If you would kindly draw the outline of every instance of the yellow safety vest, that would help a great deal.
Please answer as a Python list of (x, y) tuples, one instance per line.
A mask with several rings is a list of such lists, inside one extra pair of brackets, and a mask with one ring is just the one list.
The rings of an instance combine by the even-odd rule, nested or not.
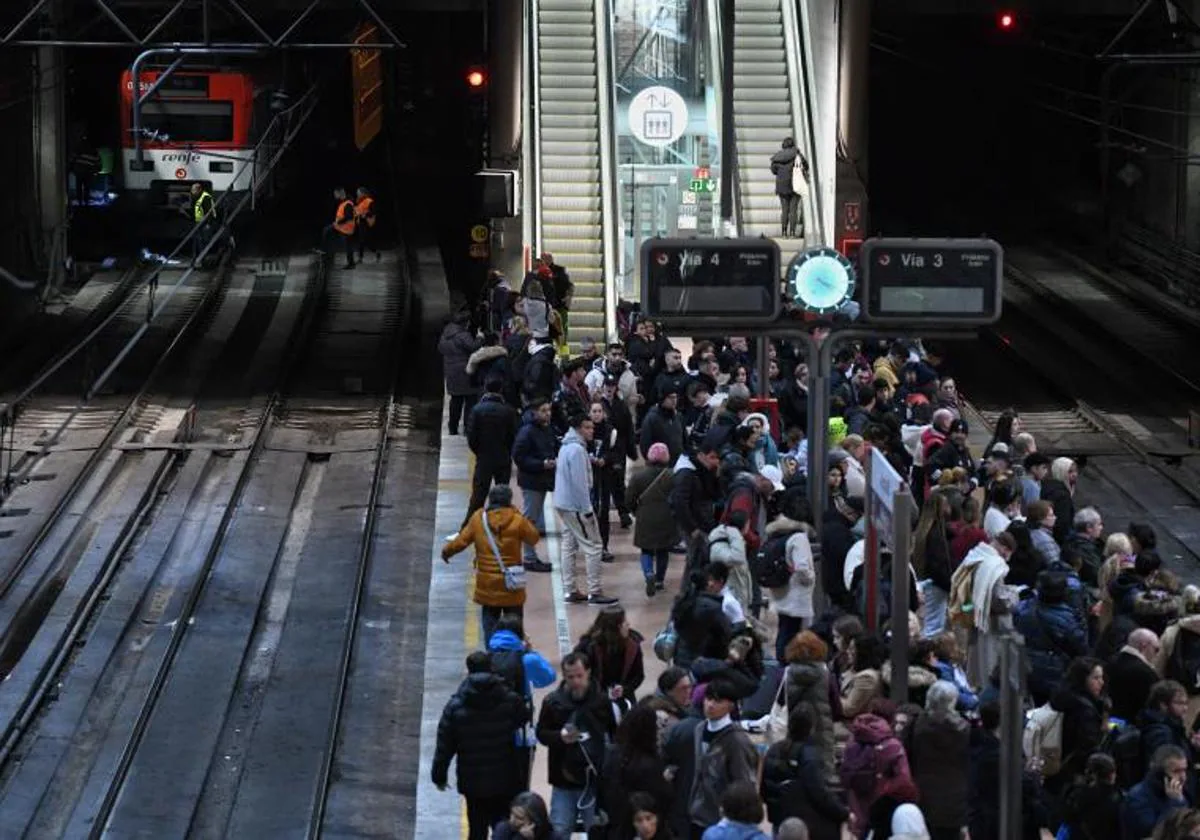
[(211, 202), (212, 198), (211, 194), (206, 191), (201, 193), (195, 202), (193, 207), (194, 219), (197, 224), (203, 222), (206, 214), (203, 209), (204, 205), (203, 201), (207, 198)]

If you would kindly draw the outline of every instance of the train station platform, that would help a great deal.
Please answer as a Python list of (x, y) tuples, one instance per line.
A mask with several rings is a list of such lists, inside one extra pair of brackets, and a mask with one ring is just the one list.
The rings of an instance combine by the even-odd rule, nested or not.
[[(474, 460), (463, 436), (448, 436), (443, 415), (435, 523), (430, 558), (432, 573), (430, 585), (415, 838), (449, 837), (448, 825), (460, 826), (464, 838), (468, 829), (462, 797), (452, 788), (439, 792), (430, 779), (438, 723), (444, 706), (464, 678), (466, 654), (483, 647), (479, 608), (473, 601), (473, 552), (469, 548), (445, 564), (439, 555), (447, 537), (457, 533), (469, 501)], [(547, 494), (545, 513), (547, 536), (537, 544), (538, 556), (553, 563), (554, 572), (528, 575), (525, 630), (535, 646), (557, 669), (562, 656), (571, 651), (601, 610), (588, 604), (565, 604), (561, 575), (560, 532), (551, 494)], [(655, 657), (652, 648), (653, 638), (666, 623), (675, 591), (679, 591), (684, 555), (673, 555), (666, 591), (649, 598), (645, 593), (638, 552), (632, 542), (633, 529), (621, 529), (613, 509), (610, 548), (617, 560), (602, 567), (605, 593), (619, 597), (632, 628), (642, 634), (646, 679), (637, 696), (653, 692), (658, 676), (666, 666)], [(537, 748), (532, 789), (549, 801), (545, 747)], [(536, 715), (546, 694), (558, 685), (535, 691), (534, 704)], [(520, 490), (513, 481), (515, 506), (521, 508)]]

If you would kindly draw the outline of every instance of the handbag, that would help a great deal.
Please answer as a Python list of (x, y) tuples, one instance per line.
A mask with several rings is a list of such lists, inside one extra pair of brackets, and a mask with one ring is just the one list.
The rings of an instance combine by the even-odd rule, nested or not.
[(779, 687), (770, 711), (765, 729), (765, 740), (768, 745), (773, 745), (787, 739), (789, 712), (787, 705), (786, 693), (789, 676), (789, 669), (785, 668), (780, 678)]
[(510, 592), (523, 591), (526, 587), (526, 571), (523, 564), (511, 566), (504, 563), (495, 538), (490, 527), (486, 509), (481, 514), (484, 531), (490, 546), (502, 573), (505, 589)]

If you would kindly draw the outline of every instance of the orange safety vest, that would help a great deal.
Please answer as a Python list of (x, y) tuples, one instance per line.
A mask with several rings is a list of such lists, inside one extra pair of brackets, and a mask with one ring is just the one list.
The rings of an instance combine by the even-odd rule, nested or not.
[(355, 207), (355, 214), (358, 219), (365, 220), (368, 227), (375, 227), (376, 219), (373, 209), (374, 198), (368, 196), (361, 199)]
[[(355, 231), (354, 210), (353, 202), (349, 200), (344, 200), (340, 204), (336, 214), (333, 226), (338, 233), (348, 236), (353, 235)], [(348, 221), (341, 221), (344, 217)]]

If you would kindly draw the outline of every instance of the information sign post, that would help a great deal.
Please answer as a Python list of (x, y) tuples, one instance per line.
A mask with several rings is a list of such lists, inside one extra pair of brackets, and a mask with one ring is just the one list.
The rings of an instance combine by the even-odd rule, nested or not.
[(910, 579), (909, 564), (912, 520), (915, 504), (908, 486), (880, 450), (872, 447), (867, 468), (868, 491), (866, 501), (867, 520), (865, 542), (864, 575), (868, 629), (873, 633), (879, 630), (880, 548), (886, 544), (892, 555), (891, 649), (892, 670), (891, 699), (898, 703), (907, 702), (908, 690), (907, 680), (909, 648), (908, 624)]

